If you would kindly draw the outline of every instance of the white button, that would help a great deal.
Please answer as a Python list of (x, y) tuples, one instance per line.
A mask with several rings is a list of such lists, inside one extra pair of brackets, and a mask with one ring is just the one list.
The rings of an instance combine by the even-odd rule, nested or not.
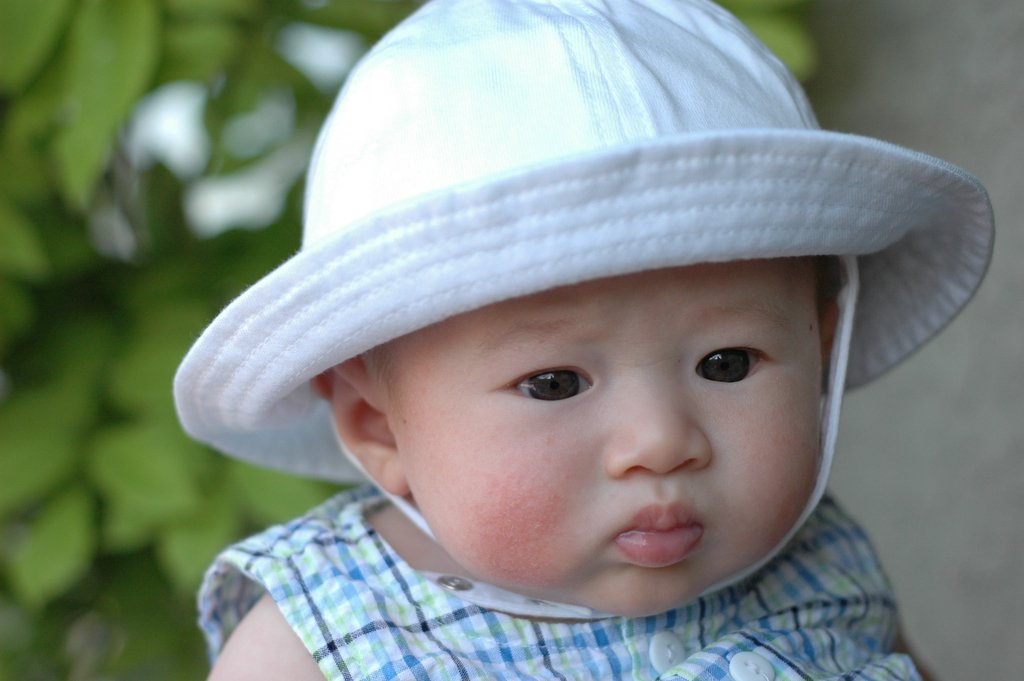
[(473, 585), (470, 581), (458, 576), (450, 575), (443, 575), (437, 578), (437, 583), (444, 588), (453, 591), (467, 591), (473, 589)]
[(683, 660), (684, 651), (682, 643), (678, 637), (669, 632), (661, 631), (652, 636), (649, 648), (649, 655), (652, 666), (658, 674), (662, 674)]
[(729, 671), (734, 681), (774, 681), (775, 673), (771, 664), (764, 658), (756, 653), (748, 652), (740, 652), (733, 656), (730, 662)]

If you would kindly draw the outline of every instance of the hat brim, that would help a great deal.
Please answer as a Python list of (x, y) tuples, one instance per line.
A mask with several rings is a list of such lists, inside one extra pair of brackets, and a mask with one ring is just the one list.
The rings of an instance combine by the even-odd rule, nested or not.
[(309, 380), (322, 371), (379, 344), (454, 315), (495, 302), (590, 279), (665, 267), (741, 259), (820, 255), (860, 255), (861, 286), (846, 385), (861, 385), (889, 369), (945, 326), (973, 295), (990, 261), (993, 237), (992, 209), (983, 186), (968, 173), (941, 160), (874, 139), (827, 131), (771, 129), (689, 134), (584, 155), (497, 176), (423, 196), (368, 217), (299, 252), (234, 300), (210, 325), (183, 361), (175, 380), (175, 398), (182, 424), (193, 437), (248, 461), (322, 479), (341, 481), (361, 479), (335, 443), (325, 404), (310, 389)]

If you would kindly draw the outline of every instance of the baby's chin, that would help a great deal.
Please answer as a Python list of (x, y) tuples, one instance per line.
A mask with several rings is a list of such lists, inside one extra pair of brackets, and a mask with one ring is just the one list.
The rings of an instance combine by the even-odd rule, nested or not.
[(668, 611), (684, 607), (696, 601), (700, 595), (699, 591), (692, 594), (687, 594), (676, 599), (667, 601), (662, 597), (653, 596), (645, 599), (641, 598), (631, 597), (627, 594), (615, 599), (602, 599), (604, 603), (596, 603), (587, 607), (616, 616), (630, 618), (641, 618), (659, 615)]

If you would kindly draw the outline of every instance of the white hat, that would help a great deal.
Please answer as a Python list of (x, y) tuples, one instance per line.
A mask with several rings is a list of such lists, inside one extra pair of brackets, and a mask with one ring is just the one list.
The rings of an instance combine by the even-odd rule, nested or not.
[(330, 480), (355, 480), (361, 477), (339, 451), (326, 406), (308, 386), (312, 376), (383, 342), (482, 305), (592, 278), (709, 261), (826, 254), (858, 256), (861, 289), (849, 351), (847, 386), (863, 384), (892, 367), (946, 325), (975, 292), (990, 260), (994, 223), (986, 191), (970, 174), (941, 160), (876, 140), (820, 130), (800, 87), (773, 55), (728, 13), (705, 0), (433, 0), (382, 39), (353, 71), (322, 131), (308, 174), (303, 249), (232, 302), (211, 324), (184, 359), (174, 382), (180, 420), (192, 437), (254, 463)]

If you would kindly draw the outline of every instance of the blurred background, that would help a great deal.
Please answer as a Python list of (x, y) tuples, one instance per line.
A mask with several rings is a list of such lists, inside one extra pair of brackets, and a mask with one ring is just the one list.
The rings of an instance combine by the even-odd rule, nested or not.
[[(194, 622), (194, 590), (213, 554), (236, 537), (304, 511), (332, 492), (332, 487), (232, 463), (182, 436), (169, 397), (172, 374), (189, 344), (221, 306), (298, 247), (303, 170), (318, 126), (352, 63), (388, 28), (418, 5), (407, 0), (4, 0), (0, 4), (0, 680), (196, 679), (206, 674), (205, 652)], [(990, 187), (1000, 227), (991, 276), (968, 311), (934, 343), (890, 375), (849, 397), (834, 476), (836, 493), (874, 534), (902, 601), (907, 635), (941, 679), (1016, 678), (1024, 663), (1024, 583), (1024, 424), (1019, 387), (1024, 381), (1024, 270), (1014, 265), (1024, 252), (1017, 216), (1023, 213), (1024, 138), (1016, 122), (1024, 111), (1024, 7), (1015, 0), (733, 0), (727, 3), (804, 79), (824, 126), (886, 138), (948, 159), (976, 173)]]
[(848, 395), (832, 482), (835, 493), (868, 528), (889, 571), (902, 607), (906, 634), (942, 681), (1021, 678), (1024, 667), (1024, 474), (1024, 267), (1024, 85), (1024, 4), (1016, 0), (855, 0), (816, 0), (810, 28), (818, 46), (819, 66), (808, 88), (824, 126), (880, 137), (942, 157), (973, 172), (988, 186), (996, 215), (996, 246), (989, 277), (965, 312), (933, 342), (881, 380)]

